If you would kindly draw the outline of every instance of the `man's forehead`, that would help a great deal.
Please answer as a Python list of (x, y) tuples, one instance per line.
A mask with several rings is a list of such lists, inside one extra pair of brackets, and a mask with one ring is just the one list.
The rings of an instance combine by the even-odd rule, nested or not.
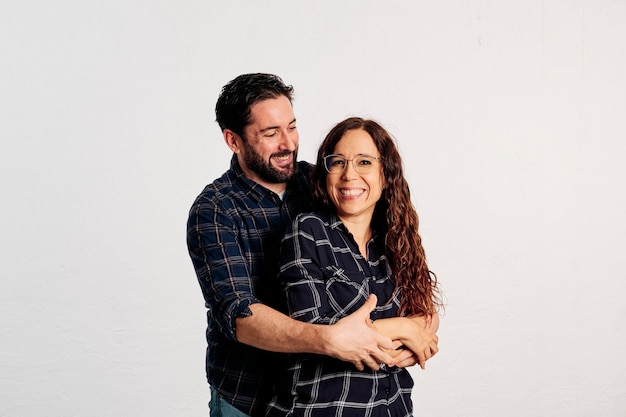
[(283, 124), (290, 124), (295, 121), (295, 117), (291, 103), (288, 98), (284, 96), (280, 96), (280, 97), (262, 100), (257, 102), (251, 107), (250, 120), (249, 125), (258, 124), (257, 128), (262, 129), (270, 128), (274, 126), (278, 127)]

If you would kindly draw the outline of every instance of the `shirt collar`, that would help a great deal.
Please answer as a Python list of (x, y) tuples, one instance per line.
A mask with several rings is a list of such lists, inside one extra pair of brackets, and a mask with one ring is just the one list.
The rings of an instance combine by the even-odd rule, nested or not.
[[(344, 232), (350, 234), (350, 233), (335, 211), (332, 211), (326, 214), (329, 216), (327, 217), (330, 228), (342, 230)], [(377, 232), (374, 228), (372, 231), (372, 236), (371, 241), (375, 241), (378, 236)]]
[[(298, 179), (296, 178), (292, 181), (288, 181), (286, 190), (283, 194), (283, 198), (281, 199), (280, 196), (257, 182), (248, 178), (241, 167), (236, 154), (233, 154), (231, 161), (231, 171), (234, 173), (236, 180), (247, 193), (252, 197), (258, 200), (260, 200), (269, 196), (274, 196), (279, 200), (283, 200), (283, 202), (285, 198), (289, 193), (289, 192), (294, 186), (298, 187)], [(299, 175), (295, 176), (299, 178)]]

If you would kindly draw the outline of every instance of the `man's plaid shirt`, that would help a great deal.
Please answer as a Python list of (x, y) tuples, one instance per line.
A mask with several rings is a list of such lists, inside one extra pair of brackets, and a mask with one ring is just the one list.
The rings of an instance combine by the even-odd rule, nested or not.
[(272, 379), (283, 356), (254, 348), (237, 342), (235, 332), (235, 319), (250, 314), (249, 306), (254, 303), (262, 303), (276, 307), (282, 298), (276, 280), (280, 242), (286, 227), (299, 213), (309, 208), (311, 194), (309, 177), (312, 165), (299, 161), (297, 175), (288, 185), (282, 200), (274, 193), (246, 177), (234, 156), (230, 170), (203, 190), (191, 207), (187, 228), (187, 242), (189, 251), (204, 297), (208, 312), (206, 372), (209, 384), (235, 407), (252, 416), (263, 415), (267, 403), (271, 397)]

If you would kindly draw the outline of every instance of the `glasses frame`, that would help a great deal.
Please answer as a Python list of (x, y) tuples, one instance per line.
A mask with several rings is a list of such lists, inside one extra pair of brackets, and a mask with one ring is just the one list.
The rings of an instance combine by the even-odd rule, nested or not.
[[(355, 161), (361, 157), (365, 157), (370, 158), (377, 161), (382, 161), (382, 157), (376, 157), (366, 154), (357, 154), (353, 159), (348, 159), (344, 156), (336, 154), (332, 154), (326, 156), (322, 158), (324, 167), (326, 171), (330, 174), (340, 174), (344, 172), (347, 166), (347, 161), (348, 162), (352, 162), (352, 165), (356, 173), (364, 175), (368, 173), (363, 173), (359, 171), (361, 169), (357, 165)], [(339, 172), (331, 172), (327, 162), (328, 158), (334, 158), (336, 157), (341, 158), (346, 162), (343, 166), (343, 169)]]

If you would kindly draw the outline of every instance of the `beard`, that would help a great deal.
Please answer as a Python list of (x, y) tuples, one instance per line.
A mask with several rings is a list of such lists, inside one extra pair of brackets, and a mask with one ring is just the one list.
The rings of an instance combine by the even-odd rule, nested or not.
[[(297, 158), (297, 148), (294, 152), (288, 151), (284, 151), (271, 154), (269, 159), (267, 162), (263, 160), (262, 156), (255, 151), (244, 138), (243, 143), (245, 150), (244, 161), (247, 167), (256, 173), (260, 178), (269, 183), (284, 183), (293, 178), (297, 171), (296, 156)], [(285, 156), (293, 153), (292, 163), (289, 167), (285, 167), (279, 170), (271, 165), (271, 158)]]

